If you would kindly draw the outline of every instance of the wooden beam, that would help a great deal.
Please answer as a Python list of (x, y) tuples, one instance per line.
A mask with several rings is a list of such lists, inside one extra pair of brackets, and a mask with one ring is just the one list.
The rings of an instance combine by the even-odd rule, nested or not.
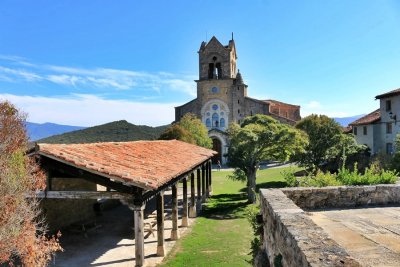
[(177, 240), (179, 239), (178, 228), (178, 207), (177, 188), (177, 184), (173, 184), (175, 185), (172, 185), (172, 225), (171, 236), (171, 240)]
[(209, 163), (207, 162), (204, 164), (205, 168), (205, 176), (206, 174), (205, 181), (206, 179), (205, 185), (206, 189), (206, 193), (205, 195), (206, 199), (210, 196), (209, 191)]
[(144, 216), (143, 212), (145, 205), (136, 206), (138, 205), (136, 205), (132, 208), (134, 209), (134, 213), (135, 245), (135, 265), (136, 267), (140, 267), (144, 265)]
[(184, 227), (187, 227), (188, 225), (188, 206), (187, 189), (187, 178), (183, 179), (183, 202), (182, 219), (182, 224), (180, 224)]
[(41, 156), (41, 165), (45, 170), (56, 171), (63, 174), (71, 176), (70, 179), (79, 178), (110, 188), (116, 191), (123, 193), (134, 193), (137, 191), (137, 187), (133, 186), (128, 186), (123, 184), (119, 182), (113, 181), (108, 178), (77, 168), (57, 161), (53, 159), (48, 158), (44, 156)]
[(35, 194), (37, 198), (58, 199), (133, 199), (133, 195), (124, 193), (117, 192), (95, 191), (36, 191)]
[(209, 194), (212, 195), (212, 164), (211, 160), (208, 161), (209, 165), (209, 178), (208, 176), (209, 182)]
[(190, 175), (191, 179), (190, 183), (191, 189), (191, 197), (189, 211), (189, 217), (191, 218), (195, 218), (196, 216), (196, 205), (195, 188), (195, 176), (193, 171)]
[(157, 256), (165, 256), (164, 235), (164, 192), (160, 192), (156, 197), (157, 213)]

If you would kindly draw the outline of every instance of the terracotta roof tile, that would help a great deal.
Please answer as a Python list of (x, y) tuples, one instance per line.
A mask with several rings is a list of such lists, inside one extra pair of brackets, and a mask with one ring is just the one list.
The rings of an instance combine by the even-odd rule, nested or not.
[(380, 113), (380, 109), (378, 109), (368, 114), (363, 117), (362, 117), (351, 123), (349, 125), (353, 126), (370, 124), (374, 122), (379, 121), (381, 117)]
[(395, 96), (400, 94), (400, 88), (393, 90), (383, 94), (378, 95), (374, 98), (378, 99), (394, 96)]
[(213, 156), (216, 152), (212, 150), (175, 140), (167, 141), (146, 141), (124, 142), (112, 142), (81, 144), (39, 144), (39, 154), (94, 173), (129, 184), (149, 190), (155, 189), (184, 173), (189, 171), (200, 164)]

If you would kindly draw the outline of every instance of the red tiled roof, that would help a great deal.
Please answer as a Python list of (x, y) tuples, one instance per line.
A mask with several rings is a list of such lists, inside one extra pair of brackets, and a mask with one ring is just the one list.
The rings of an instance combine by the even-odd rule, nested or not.
[(212, 150), (175, 140), (167, 141), (146, 141), (124, 142), (112, 142), (81, 144), (39, 144), (38, 154), (88, 171), (106, 177), (145, 189), (151, 190), (156, 189), (162, 185), (184, 173), (189, 171), (200, 164), (213, 156), (216, 152)]
[(395, 96), (400, 94), (400, 88), (393, 90), (383, 94), (378, 95), (374, 98), (378, 99), (394, 96)]
[(342, 127), (342, 129), (343, 133), (347, 134), (352, 133), (353, 130), (351, 126), (346, 126), (348, 127)]
[(351, 123), (349, 125), (353, 126), (360, 125), (370, 124), (379, 120), (380, 120), (381, 116), (380, 115), (380, 109), (378, 109), (370, 113), (363, 117), (362, 117)]

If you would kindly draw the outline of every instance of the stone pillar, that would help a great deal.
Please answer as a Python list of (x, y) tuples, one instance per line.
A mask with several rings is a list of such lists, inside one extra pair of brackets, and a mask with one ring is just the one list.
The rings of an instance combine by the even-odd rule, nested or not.
[(191, 218), (195, 218), (196, 216), (196, 205), (195, 188), (195, 184), (194, 173), (193, 171), (190, 175), (191, 179), (190, 184), (191, 182), (191, 195), (189, 211), (189, 217)]
[(143, 212), (145, 205), (143, 204), (141, 205), (134, 205), (133, 210), (134, 208), (134, 216), (135, 248), (135, 265), (136, 267), (140, 267), (144, 265), (144, 226), (143, 222), (144, 220), (144, 216)]
[(209, 194), (212, 195), (212, 163), (210, 159), (209, 162)]
[(201, 181), (200, 168), (198, 168), (197, 171), (197, 203), (195, 204), (199, 205), (197, 207), (197, 211), (200, 212), (201, 210), (202, 197), (201, 192)]
[(204, 163), (201, 168), (202, 172), (201, 170), (202, 178), (202, 190), (201, 194), (202, 198), (202, 202), (204, 202), (206, 197), (206, 185), (205, 172), (205, 168), (206, 170)]
[(187, 178), (186, 176), (183, 180), (183, 203), (182, 218), (182, 222), (181, 226), (186, 227), (188, 226), (188, 206), (187, 189)]
[(165, 256), (164, 235), (164, 191), (162, 191), (156, 196), (157, 214), (157, 256)]
[(171, 240), (177, 240), (179, 239), (178, 228), (178, 207), (177, 188), (177, 184), (173, 184), (175, 185), (172, 185), (172, 225), (171, 236)]

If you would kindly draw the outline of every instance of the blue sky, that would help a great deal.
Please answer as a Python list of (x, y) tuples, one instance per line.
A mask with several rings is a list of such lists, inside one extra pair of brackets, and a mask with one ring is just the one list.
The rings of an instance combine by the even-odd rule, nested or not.
[(75, 125), (90, 126), (115, 120), (124, 119), (136, 124), (157, 125), (167, 124), (174, 120), (174, 106), (180, 105), (194, 98), (196, 90), (195, 80), (198, 76), (198, 50), (202, 41), (209, 40), (214, 34), (224, 45), (228, 42), (233, 31), (238, 53), (238, 66), (249, 88), (249, 96), (262, 99), (274, 99), (303, 106), (300, 113), (304, 116), (314, 112), (331, 116), (347, 116), (367, 113), (378, 107), (378, 102), (374, 100), (374, 96), (400, 87), (400, 1), (354, 1), (189, 1), (33, 1), (3, 0), (0, 4), (0, 99), (8, 99), (29, 114), (29, 120), (35, 122), (51, 122)]

